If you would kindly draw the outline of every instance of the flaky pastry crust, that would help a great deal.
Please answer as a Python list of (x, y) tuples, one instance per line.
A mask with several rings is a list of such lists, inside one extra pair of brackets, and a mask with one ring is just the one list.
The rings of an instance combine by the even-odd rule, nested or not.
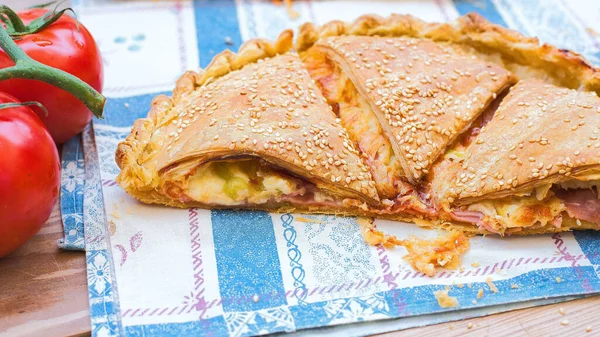
[(594, 92), (583, 92), (557, 87), (532, 80), (525, 80), (512, 87), (509, 94), (504, 98), (495, 115), (465, 151), (469, 154), (458, 177), (447, 176), (443, 174), (436, 178), (446, 182), (453, 190), (452, 197), (463, 204), (485, 199), (494, 199), (529, 191), (541, 185), (567, 181), (587, 174), (600, 172), (600, 100)]
[(312, 47), (327, 54), (338, 63), (342, 70), (352, 81), (362, 97), (366, 97), (392, 145), (404, 171), (406, 179), (415, 184), (428, 173), (431, 166), (453, 141), (469, 128), (471, 124), (500, 93), (517, 81), (512, 73), (497, 65), (479, 58), (451, 45), (444, 45), (425, 39), (397, 37), (340, 36), (323, 38)]
[(218, 56), (203, 73), (189, 72), (179, 80), (171, 100), (160, 97), (154, 101), (149, 117), (136, 122), (131, 137), (118, 146), (117, 161), (122, 169), (117, 181), (133, 195), (145, 201), (163, 203), (167, 198), (182, 205), (195, 205), (194, 199), (186, 191), (186, 183), (199, 165), (214, 160), (234, 160), (252, 158), (263, 160), (344, 198), (358, 199), (375, 205), (379, 200), (371, 177), (338, 121), (295, 54), (285, 52), (289, 49), (291, 36), (285, 32), (275, 44), (258, 40), (245, 44), (237, 55), (227, 52)]
[[(491, 58), (490, 61), (499, 63), (509, 69), (520, 65), (539, 70), (535, 75), (546, 81), (550, 80), (556, 84), (568, 88), (595, 92), (600, 94), (600, 71), (579, 54), (573, 51), (561, 49), (549, 44), (541, 44), (537, 38), (525, 36), (518, 32), (491, 23), (477, 13), (468, 13), (452, 22), (444, 23), (429, 23), (409, 15), (393, 14), (387, 17), (369, 14), (362, 16), (350, 23), (335, 20), (320, 26), (311, 23), (307, 23), (300, 27), (299, 34), (295, 44), (297, 51), (302, 52), (313, 46), (318, 40), (332, 36), (352, 35), (381, 36), (403, 36), (419, 38), (425, 38), (440, 42), (448, 42), (459, 45), (464, 45), (474, 48), (484, 54), (497, 54), (501, 58)], [(519, 70), (514, 70), (515, 74), (520, 77)]]
[[(520, 79), (534, 79), (565, 88), (600, 93), (600, 70), (592, 66), (579, 54), (540, 43), (537, 38), (526, 37), (517, 32), (490, 23), (477, 14), (471, 13), (449, 23), (428, 23), (408, 15), (394, 15), (384, 18), (374, 15), (365, 15), (351, 23), (333, 21), (319, 27), (309, 23), (302, 25), (294, 48), (300, 53), (331, 37), (348, 35), (422, 38), (457, 46), (469, 52), (475, 51), (477, 55), (510, 71)], [(156, 131), (177, 118), (178, 112), (174, 107), (193, 103), (193, 92), (234, 71), (261, 60), (284, 54), (292, 50), (293, 38), (291, 31), (284, 31), (275, 43), (255, 39), (244, 44), (237, 53), (226, 51), (216, 56), (207, 68), (198, 72), (188, 72), (179, 79), (171, 97), (161, 95), (154, 99), (148, 117), (136, 121), (129, 136), (117, 147), (116, 160), (122, 171), (116, 180), (128, 193), (146, 203), (157, 203), (180, 207), (207, 206), (181, 201), (159, 190), (160, 174), (184, 174), (200, 163), (196, 161), (187, 163), (185, 157), (177, 157), (176, 144), (168, 144), (167, 134), (156, 138)], [(376, 216), (414, 222), (424, 226), (455, 228), (472, 233), (491, 233), (484, 228), (433, 217), (425, 223), (418, 214), (413, 217), (401, 212), (394, 214), (386, 204), (387, 211), (379, 213), (377, 204), (380, 200), (372, 185), (365, 189), (354, 188), (354, 192), (362, 192), (363, 200), (370, 200), (371, 206), (348, 204), (338, 209), (320, 206), (302, 207), (268, 204), (256, 208), (280, 212), (294, 211), (348, 215)], [(591, 228), (598, 229), (598, 225), (583, 221), (575, 223), (574, 219), (566, 217), (561, 227), (551, 226), (526, 229), (514, 234), (532, 234), (565, 231), (574, 228)], [(236, 149), (227, 148), (223, 142), (221, 154), (212, 153), (217, 156)], [(308, 175), (307, 171), (294, 171), (299, 176)], [(269, 154), (256, 152), (257, 157)], [(293, 172), (294, 167), (285, 167)], [(169, 179), (178, 179), (172, 175)], [(246, 156), (248, 151), (241, 151)]]
[(177, 113), (173, 108), (178, 104), (190, 99), (190, 95), (196, 89), (248, 64), (290, 51), (293, 46), (293, 33), (289, 29), (280, 34), (275, 43), (262, 39), (256, 39), (248, 41), (241, 46), (236, 54), (228, 49), (215, 56), (207, 67), (198, 71), (189, 71), (182, 75), (177, 81), (171, 97), (160, 95), (153, 99), (148, 116), (135, 121), (130, 134), (125, 140), (119, 144), (115, 156), (115, 160), (121, 171), (116, 181), (129, 193), (143, 202), (150, 203), (159, 203), (179, 207), (187, 207), (178, 201), (168, 197), (156, 190), (160, 181), (158, 177), (159, 170), (155, 165), (149, 166), (143, 165), (154, 158), (163, 145), (151, 141), (154, 131), (160, 126), (174, 119)]

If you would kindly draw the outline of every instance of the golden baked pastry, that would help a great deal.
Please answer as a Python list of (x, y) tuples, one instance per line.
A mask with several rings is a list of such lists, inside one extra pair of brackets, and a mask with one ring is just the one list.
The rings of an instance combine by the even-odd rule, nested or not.
[(186, 207), (247, 207), (269, 209), (293, 208), (312, 211), (325, 210), (344, 213), (344, 209), (379, 204), (379, 199), (370, 174), (362, 162), (353, 144), (309, 76), (296, 54), (288, 52), (292, 37), (291, 32), (284, 32), (274, 45), (260, 40), (246, 43), (237, 55), (229, 52), (218, 55), (203, 73), (188, 72), (178, 82), (173, 97), (160, 96), (155, 99), (148, 118), (137, 120), (130, 136), (118, 146), (117, 161), (122, 170), (117, 181), (132, 195), (144, 202)]
[[(301, 27), (294, 48), (291, 30), (283, 32), (277, 41), (253, 40), (244, 44), (236, 55), (228, 50), (218, 55), (204, 71), (184, 73), (171, 97), (157, 96), (147, 117), (136, 121), (128, 138), (117, 147), (116, 159), (121, 171), (116, 181), (130, 194), (143, 202), (181, 207), (238, 208), (327, 213), (391, 218), (439, 227), (452, 227), (476, 233), (523, 234), (600, 227), (600, 218), (589, 210), (599, 208), (598, 196), (600, 152), (596, 151), (599, 112), (600, 72), (576, 53), (559, 49), (488, 22), (474, 13), (450, 23), (427, 23), (408, 15), (364, 16), (351, 23), (336, 21), (317, 27), (309, 23)], [(584, 200), (585, 208), (576, 206)]]
[(441, 208), (446, 209), (453, 220), (472, 222), (490, 232), (511, 233), (524, 230), (547, 232), (568, 224), (583, 228), (597, 228), (600, 223), (600, 202), (597, 191), (600, 183), (600, 98), (593, 92), (584, 92), (558, 87), (535, 80), (523, 80), (514, 86), (500, 104), (494, 116), (479, 132), (466, 147), (454, 147), (455, 154), (445, 159), (451, 161), (433, 177), (431, 190)]

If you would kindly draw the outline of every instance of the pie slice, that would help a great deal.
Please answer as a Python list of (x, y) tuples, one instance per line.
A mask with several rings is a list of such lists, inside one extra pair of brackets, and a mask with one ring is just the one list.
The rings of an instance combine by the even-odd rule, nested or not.
[(503, 234), (523, 231), (527, 233), (560, 231), (569, 229), (586, 228), (600, 229), (600, 200), (598, 192), (600, 185), (600, 99), (595, 92), (585, 92), (562, 88), (535, 80), (523, 80), (518, 83), (502, 101), (493, 118), (466, 147), (456, 148), (433, 179), (431, 189), (440, 208), (444, 209), (453, 220), (478, 226), (481, 231)]
[[(362, 36), (332, 36), (317, 41), (309, 53), (323, 53), (328, 60), (315, 67), (315, 60), (306, 62), (308, 69), (319, 69), (313, 75), (338, 107), (340, 118), (371, 162), (385, 166), (396, 175), (416, 184), (428, 172), (433, 163), (457, 137), (467, 129), (470, 125), (501, 92), (516, 82), (516, 78), (507, 70), (493, 63), (479, 59), (475, 54), (468, 54), (463, 49), (421, 38)], [(378, 134), (378, 141), (370, 141)], [(323, 71), (327, 64), (331, 69)]]
[(379, 204), (379, 199), (371, 175), (362, 162), (357, 151), (295, 53), (288, 52), (292, 37), (291, 32), (284, 32), (275, 45), (258, 39), (245, 44), (236, 55), (229, 51), (217, 56), (203, 73), (188, 72), (178, 82), (172, 98), (160, 96), (155, 99), (148, 117), (137, 121), (130, 136), (118, 146), (116, 159), (122, 170), (117, 180), (127, 192), (144, 202), (184, 207), (244, 207), (282, 210), (289, 209), (341, 213)]

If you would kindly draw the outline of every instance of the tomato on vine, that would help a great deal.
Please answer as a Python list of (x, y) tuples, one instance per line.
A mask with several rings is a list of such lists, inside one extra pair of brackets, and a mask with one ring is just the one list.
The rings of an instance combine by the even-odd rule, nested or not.
[[(49, 217), (59, 195), (60, 183), (60, 163), (55, 142), (62, 143), (82, 130), (93, 114), (101, 118), (106, 100), (98, 91), (102, 85), (102, 67), (99, 52), (89, 32), (72, 18), (63, 15), (66, 9), (57, 12), (37, 9), (16, 13), (6, 6), (0, 4), (0, 97), (0, 187), (0, 257), (5, 256), (20, 246), (40, 229)], [(39, 105), (35, 112), (26, 105)]]
[[(92, 36), (85, 27), (74, 18), (65, 14), (69, 9), (54, 11), (38, 8), (15, 12), (2, 4), (0, 11), (5, 27), (5, 31), (18, 47), (6, 50), (7, 40), (2, 45), (4, 51), (0, 50), (0, 91), (8, 93), (23, 101), (37, 101), (47, 108), (48, 114), (36, 107), (33, 108), (48, 128), (57, 145), (63, 143), (81, 131), (91, 121), (92, 113), (99, 113), (80, 101), (81, 97), (75, 92), (84, 90), (84, 87), (65, 82), (64, 86), (56, 85), (61, 79), (54, 74), (30, 71), (24, 66), (19, 67), (19, 60), (25, 59), (23, 55), (50, 67), (62, 70), (85, 82), (94, 92), (102, 90), (103, 74), (101, 55)], [(47, 77), (52, 77), (55, 81), (48, 85)], [(19, 48), (18, 55), (13, 53)]]
[(60, 162), (57, 149), (48, 131), (38, 116), (28, 107), (22, 104), (15, 98), (5, 93), (0, 92), (0, 152), (2, 156), (0, 163), (0, 258), (13, 251), (24, 243), (39, 230), (50, 215), (59, 193), (60, 183)]

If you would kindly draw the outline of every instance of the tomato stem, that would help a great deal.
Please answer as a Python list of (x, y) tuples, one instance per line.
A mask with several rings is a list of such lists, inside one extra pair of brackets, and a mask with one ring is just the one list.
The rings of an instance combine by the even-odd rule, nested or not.
[[(58, 8), (64, 1), (64, 0), (57, 4), (54, 10), (48, 12), (32, 21), (26, 25), (23, 22), (16, 12), (6, 5), (0, 5), (0, 20), (5, 23), (7, 32), (11, 37), (22, 36), (36, 33), (46, 28), (55, 22), (64, 14), (68, 11), (72, 12), (76, 16), (74, 11), (70, 8), (65, 8), (59, 11)], [(56, 3), (56, 1), (42, 5), (44, 6)], [(78, 22), (75, 17), (77, 24), (78, 27)]]
[(0, 16), (4, 16), (5, 15), (8, 19), (8, 21), (2, 20), (7, 24), (7, 28), (10, 30), (18, 31), (22, 31), (26, 30), (26, 26), (17, 14), (17, 13), (12, 10), (12, 9), (5, 5), (0, 5)]
[(0, 110), (15, 107), (30, 106), (34, 105), (38, 107), (43, 110), (46, 116), (48, 116), (48, 111), (45, 107), (45, 106), (38, 102), (34, 101), (25, 101), (27, 102), (4, 103), (0, 104)]
[(0, 49), (1, 47), (16, 65), (8, 68), (0, 69), (0, 81), (17, 78), (21, 78), (41, 81), (57, 87), (70, 93), (84, 103), (96, 117), (102, 118), (106, 98), (86, 83), (78, 78), (61, 70), (47, 66), (30, 58), (24, 51), (19, 48), (5, 29), (0, 24)]

